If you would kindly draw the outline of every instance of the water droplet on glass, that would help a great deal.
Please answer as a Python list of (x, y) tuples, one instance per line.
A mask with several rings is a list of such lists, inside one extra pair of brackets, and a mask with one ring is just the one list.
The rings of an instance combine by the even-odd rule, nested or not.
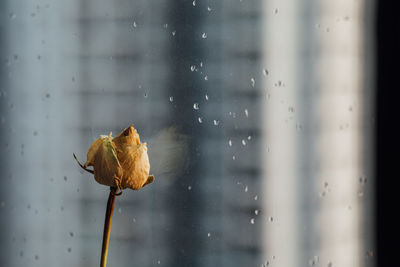
[(210, 12), (212, 10), (208, 5), (207, 10)]
[(192, 186), (189, 185), (188, 188), (189, 192), (192, 188)]
[(201, 123), (203, 122), (203, 119), (200, 117), (198, 117), (198, 122)]
[(248, 192), (248, 186), (246, 184), (244, 191), (247, 192)]
[(253, 138), (249, 135), (247, 138), (249, 141)]
[(209, 238), (211, 235), (210, 231), (207, 235)]
[(40, 259), (39, 258), (38, 254), (37, 256), (36, 254), (34, 258), (36, 259), (34, 260), (36, 260)]
[(157, 264), (161, 264), (161, 261), (159, 260), (158, 259)]
[(258, 195), (255, 195), (254, 198), (254, 200), (258, 200)]
[(232, 156), (232, 159), (235, 160), (237, 158), (234, 156)]
[(269, 218), (270, 223), (271, 221), (272, 223), (274, 219), (271, 215)]
[(167, 29), (168, 28), (168, 24), (166, 22), (163, 26), (165, 26), (163, 27)]
[(270, 73), (269, 72), (267, 69), (263, 69), (263, 75), (266, 76)]
[(73, 232), (69, 232), (69, 234), (72, 238), (74, 235), (74, 233)]
[(137, 24), (135, 20), (133, 23), (133, 28), (136, 28), (137, 26)]
[(250, 79), (251, 83), (251, 86), (254, 87), (255, 85), (255, 79), (253, 78)]
[(248, 117), (249, 115), (248, 110), (246, 109), (243, 111), (245, 112), (245, 116)]
[(135, 222), (136, 224), (136, 219), (135, 218), (132, 219), (134, 224)]
[(199, 64), (202, 69), (203, 66), (203, 62), (199, 62), (201, 63)]
[(195, 65), (191, 65), (190, 69), (192, 72), (195, 71), (196, 68)]
[(208, 77), (207, 74), (204, 78), (204, 80), (208, 81)]
[(217, 120), (213, 120), (213, 124), (216, 126), (220, 125), (219, 124), (219, 121)]
[(193, 106), (194, 109), (197, 110), (199, 109), (199, 107), (198, 103), (194, 103)]
[(246, 144), (246, 142), (243, 138), (242, 140), (242, 145), (245, 146)]
[(173, 96), (170, 96), (169, 99), (170, 102), (173, 102), (174, 99)]
[(202, 38), (205, 39), (207, 38), (207, 35), (204, 31), (202, 34)]
[(196, 1), (194, 0), (192, 3), (193, 6), (196, 6)]
[(255, 223), (255, 219), (253, 218), (251, 218), (250, 221), (251, 224), (254, 224)]
[(171, 33), (173, 37), (174, 36), (176, 35), (176, 31), (172, 31)]
[(208, 102), (209, 98), (207, 94), (206, 93), (205, 98)]
[(64, 176), (64, 181), (67, 181), (68, 177), (67, 179), (67, 176)]
[(66, 250), (70, 253), (72, 250), (73, 249), (69, 248)]
[(277, 7), (276, 9), (275, 7), (274, 14), (278, 14), (279, 11)]
[(256, 209), (254, 212), (256, 216), (257, 215), (259, 214), (259, 210)]
[(232, 140), (229, 140), (228, 142), (229, 146), (232, 146)]
[(294, 107), (289, 106), (291, 107), (288, 108), (289, 112), (294, 113), (295, 110)]

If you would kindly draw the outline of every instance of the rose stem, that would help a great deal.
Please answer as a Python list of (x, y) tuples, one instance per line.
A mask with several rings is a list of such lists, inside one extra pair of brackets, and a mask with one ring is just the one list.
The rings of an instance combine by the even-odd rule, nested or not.
[(108, 249), (110, 233), (112, 220), (113, 211), (114, 207), (117, 188), (115, 187), (110, 187), (110, 191), (108, 199), (106, 212), (105, 217), (102, 246), (101, 260), (100, 267), (106, 267)]

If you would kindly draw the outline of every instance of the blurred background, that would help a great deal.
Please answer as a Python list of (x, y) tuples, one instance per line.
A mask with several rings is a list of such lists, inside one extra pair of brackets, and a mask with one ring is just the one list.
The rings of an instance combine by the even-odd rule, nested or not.
[[(132, 123), (149, 146), (150, 159), (156, 178), (155, 182), (139, 191), (126, 190), (117, 198), (112, 225), (108, 266), (342, 266), (376, 266), (374, 169), (375, 73), (374, 43), (375, 3), (371, 0), (302, 1), (274, 0), (174, 1), (158, 0), (10, 1), (0, 1), (0, 115), (2, 152), (0, 167), (0, 266), (95, 266), (99, 264), (105, 210), (109, 189), (96, 183), (91, 175), (82, 171), (71, 156), (74, 152), (83, 163), (90, 144), (102, 134), (117, 133)], [(172, 162), (175, 168), (166, 168), (166, 162)]]

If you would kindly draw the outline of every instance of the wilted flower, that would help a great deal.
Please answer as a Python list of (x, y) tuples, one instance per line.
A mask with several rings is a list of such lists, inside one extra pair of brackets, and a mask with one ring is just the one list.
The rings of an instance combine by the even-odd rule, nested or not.
[(97, 182), (101, 184), (121, 189), (129, 188), (137, 190), (154, 181), (154, 175), (149, 176), (150, 165), (148, 156), (146, 143), (141, 143), (139, 136), (136, 130), (131, 126), (125, 129), (116, 137), (112, 137), (112, 132), (107, 136), (102, 136), (92, 144), (87, 153), (87, 161), (82, 167), (86, 169), (89, 165), (94, 167), (94, 177)]

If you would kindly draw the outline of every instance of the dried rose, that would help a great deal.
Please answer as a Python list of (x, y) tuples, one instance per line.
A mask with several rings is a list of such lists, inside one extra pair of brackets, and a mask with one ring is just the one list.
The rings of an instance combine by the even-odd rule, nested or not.
[(94, 177), (97, 182), (104, 185), (115, 187), (121, 189), (129, 188), (137, 190), (154, 181), (154, 175), (149, 176), (150, 165), (148, 156), (146, 143), (141, 143), (137, 131), (131, 126), (125, 129), (117, 136), (113, 138), (111, 133), (107, 136), (102, 136), (92, 144), (87, 153), (87, 161), (82, 167), (86, 169), (89, 165), (94, 167)]

